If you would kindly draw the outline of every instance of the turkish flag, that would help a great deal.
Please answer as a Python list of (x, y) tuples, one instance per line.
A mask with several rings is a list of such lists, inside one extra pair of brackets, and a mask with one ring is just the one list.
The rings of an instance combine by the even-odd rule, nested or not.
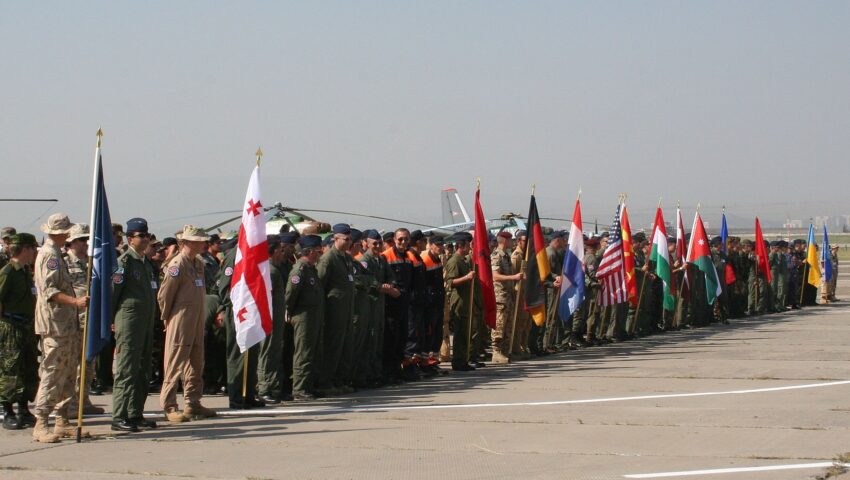
[(497, 312), (492, 271), (491, 267), (489, 243), (489, 233), (486, 226), (486, 222), (480, 202), (480, 190), (476, 190), (475, 201), (475, 230), (473, 250), (473, 258), (476, 264), (478, 279), (481, 285), (482, 294), (483, 316), (485, 322), (491, 329), (496, 327), (496, 316)]
[(236, 257), (231, 283), (230, 298), (233, 306), (236, 340), (241, 352), (262, 341), (272, 331), (271, 284), (268, 245), (266, 234), (264, 211), (262, 207), (259, 180), (259, 164), (251, 175), (245, 201), (239, 233)]

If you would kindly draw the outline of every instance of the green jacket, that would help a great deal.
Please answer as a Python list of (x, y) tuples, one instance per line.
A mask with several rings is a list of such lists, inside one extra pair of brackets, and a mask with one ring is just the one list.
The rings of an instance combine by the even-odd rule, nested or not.
[(138, 254), (134, 249), (130, 248), (118, 258), (118, 270), (112, 275), (112, 309), (114, 322), (131, 319), (142, 319), (146, 322), (153, 322), (156, 311), (158, 280), (153, 265), (149, 259), (143, 255)]

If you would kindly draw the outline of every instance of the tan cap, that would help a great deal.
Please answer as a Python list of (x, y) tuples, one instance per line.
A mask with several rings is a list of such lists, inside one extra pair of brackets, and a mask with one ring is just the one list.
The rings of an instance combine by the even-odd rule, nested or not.
[(90, 237), (90, 230), (88, 224), (76, 224), (72, 227), (70, 231), (70, 235), (67, 241), (70, 242), (77, 239), (86, 238)]
[(40, 228), (42, 232), (49, 234), (60, 235), (69, 233), (73, 225), (66, 214), (61, 213), (57, 213), (50, 216), (45, 224), (42, 224)]
[(208, 241), (209, 237), (204, 229), (191, 225), (185, 225), (182, 234), (181, 240), (186, 241)]

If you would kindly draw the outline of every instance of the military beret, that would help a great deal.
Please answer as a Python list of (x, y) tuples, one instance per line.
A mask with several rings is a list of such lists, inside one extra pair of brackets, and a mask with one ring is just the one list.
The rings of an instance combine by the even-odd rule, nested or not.
[(667, 238), (668, 245), (671, 244), (675, 244), (676, 242), (676, 238), (671, 236)]
[(333, 236), (329, 235), (328, 234), (321, 242), (321, 246), (323, 246), (323, 247), (332, 245), (334, 241)]
[(500, 232), (499, 231), (498, 236), (506, 239), (510, 239), (513, 238), (513, 237), (510, 232), (504, 230)]
[(373, 229), (368, 229), (370, 230), (364, 231), (364, 238), (370, 239), (371, 240), (382, 241), (383, 239), (381, 235), (377, 230)]
[(754, 242), (752, 240), (746, 239), (741, 242), (741, 244), (747, 246), (754, 246)]
[(219, 235), (214, 233), (215, 234), (210, 234), (210, 237), (209, 242), (212, 243), (217, 243), (221, 241), (221, 239)]
[(298, 238), (298, 244), (303, 248), (317, 248), (321, 246), (322, 240), (318, 235), (314, 235), (310, 234), (311, 235), (303, 235)]
[(416, 242), (421, 240), (425, 238), (425, 237), (422, 231), (417, 229), (412, 232), (411, 231), (410, 238), (411, 242)]
[(557, 230), (552, 232), (550, 239), (556, 239), (563, 238), (566, 236), (566, 232), (565, 232), (561, 230)]
[(382, 237), (384, 242), (393, 242), (394, 240), (394, 232), (385, 232)]
[(363, 237), (363, 232), (357, 229), (353, 228), (350, 229), (350, 234), (352, 242), (356, 242), (361, 240)]
[(167, 247), (175, 245), (177, 245), (177, 241), (176, 238), (172, 237), (167, 237), (163, 238), (162, 243), (163, 247)]
[(608, 238), (610, 236), (609, 232), (605, 231), (606, 232), (602, 232), (599, 236), (599, 238)]
[(517, 230), (515, 234), (515, 236), (517, 239), (524, 236), (527, 236), (527, 230)]
[(146, 220), (142, 218), (132, 218), (127, 221), (126, 228), (126, 232), (128, 235), (134, 233), (148, 233), (148, 225)]
[(30, 246), (37, 247), (38, 244), (34, 235), (27, 233), (22, 232), (20, 233), (16, 233), (10, 236), (9, 237), (9, 242), (11, 245), (26, 246)]
[(718, 236), (714, 236), (710, 241), (710, 245), (720, 245), (722, 242), (722, 238)]
[[(230, 250), (236, 246), (238, 242), (238, 237), (234, 237), (226, 240), (221, 243), (220, 247), (222, 251), (226, 252)], [(165, 245), (165, 239), (162, 244)]]
[(337, 234), (349, 235), (351, 232), (351, 228), (348, 224), (342, 223), (337, 224), (333, 225), (332, 229), (332, 233)]
[(643, 232), (637, 232), (632, 237), (634, 241), (636, 241), (641, 242), (646, 240), (646, 234)]
[(298, 239), (299, 235), (297, 232), (286, 232), (279, 235), (281, 243), (288, 245), (294, 245)]
[(455, 242), (471, 242), (473, 238), (471, 234), (468, 232), (456, 232), (452, 237), (452, 241)]
[(277, 247), (280, 243), (280, 239), (279, 235), (267, 235), (267, 242), (270, 250), (272, 250)]
[(801, 244), (805, 244), (805, 241), (801, 239), (795, 239), (794, 241), (793, 239), (793, 244), (796, 245)]
[(0, 239), (5, 239), (9, 238), (17, 233), (15, 228), (13, 227), (3, 227), (0, 231)]
[(600, 244), (598, 239), (594, 237), (594, 238), (585, 239), (584, 244), (587, 246), (596, 247)]
[(496, 236), (492, 233), (488, 233), (488, 239), (491, 243), (492, 242), (496, 240)]
[(778, 241), (778, 245), (780, 248), (784, 248), (789, 246), (788, 242), (784, 240), (780, 240)]
[(770, 247), (779, 247), (779, 241), (775, 240), (774, 241), (770, 241), (769, 244)]
[(439, 235), (432, 235), (428, 237), (428, 242), (431, 244), (439, 245), (443, 245), (444, 243), (444, 237), (443, 237)]

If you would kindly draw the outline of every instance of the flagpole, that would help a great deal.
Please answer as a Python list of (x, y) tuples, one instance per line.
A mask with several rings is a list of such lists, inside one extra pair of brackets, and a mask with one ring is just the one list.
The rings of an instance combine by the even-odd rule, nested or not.
[[(249, 349), (246, 349), (243, 355), (242, 395), (242, 400), (243, 408), (246, 408), (247, 388), (247, 379), (249, 359)], [(259, 146), (255, 153), (256, 157), (256, 166), (259, 167), (263, 153)]]
[[(80, 444), (82, 437), (83, 418), (84, 402), (84, 396), (86, 388), (86, 371), (87, 361), (86, 356), (88, 324), (88, 312), (86, 312), (83, 323), (83, 327), (81, 343), (80, 364), (80, 375), (76, 435), (76, 442)], [(100, 127), (96, 134), (97, 138), (94, 169), (93, 174), (93, 184), (90, 223), (89, 226), (90, 232), (94, 232), (95, 211), (96, 205), (98, 172), (100, 171), (100, 151), (103, 133)], [(89, 245), (87, 253), (87, 271), (86, 296), (89, 296), (90, 291), (93, 266), (94, 237), (90, 237)]]
[[(515, 336), (515, 328), (519, 313), (520, 301), (522, 298), (522, 287), (525, 279), (521, 279), (518, 286), (517, 291), (514, 314), (512, 319), (510, 349), (513, 350), (513, 344)], [(523, 259), (520, 263), (520, 271), (524, 274), (528, 259), (528, 230), (526, 234), (527, 241), (522, 255)], [(535, 190), (535, 185), (532, 185), (531, 195), (534, 196)], [(579, 196), (580, 198), (581, 191), (579, 191)]]

